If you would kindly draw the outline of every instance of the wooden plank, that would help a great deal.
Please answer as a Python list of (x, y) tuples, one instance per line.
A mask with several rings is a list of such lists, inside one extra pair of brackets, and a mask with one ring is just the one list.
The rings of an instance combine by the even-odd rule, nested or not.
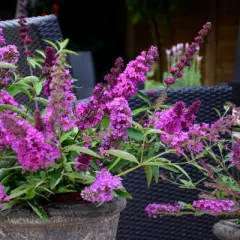
[(209, 9), (211, 16), (212, 28), (207, 37), (207, 39), (205, 43), (205, 51), (204, 70), (204, 85), (215, 85), (216, 83), (216, 59), (217, 39), (217, 0), (213, 0), (209, 2)]

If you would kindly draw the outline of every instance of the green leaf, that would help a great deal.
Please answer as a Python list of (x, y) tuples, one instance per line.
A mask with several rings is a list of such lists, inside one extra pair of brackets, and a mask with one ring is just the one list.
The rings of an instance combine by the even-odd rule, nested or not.
[(41, 170), (40, 173), (40, 175), (42, 179), (46, 179), (46, 175), (45, 171)]
[(157, 184), (159, 180), (159, 166), (151, 166), (154, 179)]
[(61, 135), (60, 140), (61, 143), (67, 139), (73, 132), (74, 131), (67, 131), (69, 132), (65, 132)]
[(13, 199), (21, 196), (27, 194), (27, 193), (31, 188), (32, 190), (32, 186), (29, 184), (24, 184), (26, 185), (22, 185), (11, 191), (10, 196), (9, 195), (10, 199)]
[(46, 57), (45, 53), (43, 52), (45, 51), (39, 50), (34, 50), (44, 58)]
[(117, 189), (119, 190), (114, 190), (113, 193), (116, 197), (121, 197), (129, 199), (132, 199), (131, 193), (130, 195), (126, 190), (127, 189)]
[(69, 41), (69, 39), (65, 39), (64, 41), (60, 43), (60, 49), (63, 50), (67, 45)]
[(79, 54), (73, 51), (67, 49), (64, 49), (60, 51), (62, 52), (75, 55), (79, 55)]
[(62, 169), (59, 169), (57, 170), (50, 175), (50, 189), (54, 189), (60, 182), (62, 179), (64, 173)]
[(146, 176), (148, 187), (150, 186), (152, 181), (153, 175), (152, 169), (151, 166), (146, 165), (145, 167), (144, 165), (144, 169)]
[(134, 116), (144, 111), (146, 111), (150, 109), (149, 107), (142, 107), (140, 108), (134, 109), (132, 112), (132, 113)]
[(159, 108), (166, 109), (168, 109), (172, 107), (172, 105), (168, 105), (165, 104), (161, 105), (160, 104)]
[(53, 195), (54, 195), (54, 191), (53, 193), (51, 190), (44, 186), (39, 186), (38, 188), (43, 190), (44, 191), (49, 193)]
[(108, 129), (110, 123), (110, 119), (105, 116), (104, 116), (102, 120), (102, 126), (106, 129)]
[(28, 57), (27, 60), (30, 65), (31, 65), (35, 70), (36, 66), (40, 68), (41, 69), (42, 68), (41, 64), (38, 63), (34, 58)]
[(40, 94), (42, 90), (42, 83), (38, 82), (33, 82), (35, 91), (37, 95), (41, 95)]
[(18, 108), (11, 105), (5, 104), (0, 104), (0, 112), (5, 110), (9, 110), (13, 112), (17, 113), (23, 117), (26, 118), (28, 118), (28, 114), (25, 113), (25, 112)]
[(77, 152), (78, 154), (80, 153), (84, 153), (94, 157), (102, 159), (101, 158), (103, 157), (99, 155), (93, 151), (87, 148), (78, 146), (79, 145), (69, 145), (71, 146), (66, 146), (64, 149), (66, 152), (73, 151)]
[(175, 167), (181, 172), (191, 181), (191, 179), (187, 172), (181, 167), (180, 166), (175, 164), (170, 164)]
[(58, 50), (58, 48), (56, 44), (48, 40), (44, 40), (46, 39), (42, 40), (47, 43), (52, 46), (52, 47), (56, 49), (57, 52)]
[(39, 217), (45, 221), (49, 220), (48, 219), (48, 216), (46, 212), (44, 210), (39, 204), (35, 203), (30, 203), (28, 200), (27, 202), (28, 204), (32, 209)]
[(151, 129), (147, 131), (146, 135), (151, 134), (167, 134), (163, 131), (158, 129)]
[(131, 162), (139, 163), (136, 157), (133, 155), (127, 152), (119, 150), (105, 150), (105, 152), (109, 154), (120, 158), (123, 159), (127, 160)]
[(27, 76), (23, 78), (23, 80), (22, 78), (20, 82), (27, 83), (25, 84), (32, 83), (32, 84), (37, 82), (40, 80), (35, 76)]
[(11, 177), (15, 174), (13, 173), (9, 173), (11, 174), (7, 173), (10, 172), (6, 169), (0, 169), (0, 175), (2, 179), (1, 182), (2, 185), (6, 185), (7, 184), (9, 179), (11, 179)]
[(74, 172), (70, 173), (67, 173), (63, 175), (67, 177), (72, 181), (75, 182), (77, 180), (81, 180), (82, 183), (86, 184), (90, 184), (94, 182), (95, 181), (95, 177), (94, 177), (90, 175), (85, 174), (80, 172)]
[(46, 106), (48, 105), (48, 100), (40, 97), (36, 97), (33, 99), (41, 103)]
[(196, 186), (191, 182), (193, 181), (188, 181), (183, 179), (179, 179), (180, 182), (183, 183), (186, 188), (192, 188)]
[(14, 83), (16, 84), (12, 84), (8, 89), (8, 92), (13, 96), (15, 96), (20, 93), (24, 93), (25, 94), (30, 98), (32, 97), (31, 93), (28, 91), (28, 87), (29, 88), (31, 87), (27, 85), (27, 87), (25, 86), (21, 83)]
[(134, 128), (129, 128), (127, 129), (128, 135), (128, 137), (133, 139), (137, 141), (142, 141), (144, 140), (144, 136), (142, 132)]
[(6, 69), (4, 68), (9, 69), (15, 69), (18, 67), (14, 65), (9, 63), (4, 62), (0, 62), (0, 68), (2, 68)]
[(135, 127), (140, 130), (143, 130), (143, 127), (138, 123), (132, 120), (128, 121)]
[(151, 104), (148, 98), (148, 96), (139, 91), (137, 92), (137, 96), (145, 102), (150, 106), (151, 106)]
[(214, 109), (216, 112), (219, 118), (221, 118), (221, 114), (219, 110), (215, 108)]
[(27, 193), (27, 199), (33, 199), (36, 195), (35, 189), (33, 188), (32, 188), (28, 190)]
[(139, 22), (142, 18), (142, 15), (140, 11), (137, 11), (134, 15), (132, 21), (133, 24), (135, 24)]
[(65, 193), (66, 191), (66, 186), (64, 185), (60, 185), (58, 188), (58, 192), (61, 193)]

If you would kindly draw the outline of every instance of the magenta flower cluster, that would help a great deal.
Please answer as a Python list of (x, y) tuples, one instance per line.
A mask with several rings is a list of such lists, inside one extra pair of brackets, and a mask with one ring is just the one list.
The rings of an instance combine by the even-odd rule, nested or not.
[(232, 147), (231, 157), (230, 161), (236, 166), (239, 168), (240, 166), (240, 142), (237, 142), (233, 144)]
[(64, 68), (65, 56), (60, 56), (52, 73), (52, 79), (50, 85), (50, 94), (48, 99), (48, 103), (46, 115), (44, 117), (44, 121), (46, 126), (45, 128), (47, 132), (46, 135), (49, 136), (54, 136), (55, 134), (56, 126), (59, 126), (61, 130), (66, 131), (72, 129), (75, 125), (75, 121), (73, 111), (73, 104), (75, 101), (75, 97), (71, 90), (73, 86), (73, 81), (71, 78), (69, 70)]
[(0, 208), (2, 208), (4, 202), (6, 202), (10, 200), (10, 198), (6, 193), (4, 189), (4, 186), (0, 184)]
[(123, 67), (123, 61), (120, 57), (116, 60), (114, 68), (111, 69), (111, 73), (105, 76), (106, 83), (101, 83), (96, 86), (94, 90), (94, 96), (90, 98), (88, 102), (79, 103), (76, 108), (76, 125), (82, 130), (94, 127), (102, 121), (104, 115), (110, 118), (110, 122), (109, 130), (103, 141), (100, 151), (104, 154), (104, 149), (113, 147), (117, 140), (126, 139), (126, 129), (131, 126), (129, 122), (131, 119), (131, 111), (128, 105), (127, 100), (130, 96), (136, 94), (137, 90), (137, 84), (144, 81), (146, 73), (150, 70), (155, 59), (158, 55), (157, 48), (152, 46), (148, 52), (144, 51), (134, 60), (129, 63), (123, 73), (122, 71)]
[[(0, 62), (10, 63), (11, 64), (16, 65), (16, 64), (18, 61), (19, 53), (15, 45), (8, 45), (1, 48), (0, 49)], [(11, 75), (13, 71), (12, 69), (7, 69), (7, 68), (5, 69), (1, 69), (0, 74), (0, 89), (1, 87), (5, 87), (9, 84)]]
[(196, 153), (201, 152), (204, 146), (203, 139), (213, 142), (217, 142), (223, 134), (230, 133), (230, 129), (232, 124), (232, 117), (228, 116), (215, 122), (211, 124), (194, 124), (195, 116), (200, 106), (200, 101), (195, 102), (187, 108), (184, 102), (181, 101), (174, 104), (170, 109), (163, 111), (155, 113), (154, 118), (150, 122), (155, 128), (164, 131), (165, 133), (160, 135), (161, 141), (177, 151), (177, 153), (181, 154), (185, 151)]
[(26, 121), (14, 114), (8, 113), (2, 113), (0, 116), (0, 137), (1, 135), (0, 145), (6, 148), (10, 148), (17, 153), (17, 158), (19, 162), (24, 170), (31, 170), (36, 171), (40, 168), (45, 168), (55, 162), (55, 160), (61, 156), (59, 151), (57, 147), (45, 141), (43, 134), (36, 129)]
[(199, 129), (199, 125), (192, 125), (195, 119), (195, 115), (198, 110), (200, 105), (200, 101), (195, 102), (187, 108), (184, 102), (180, 101), (168, 110), (163, 111), (155, 113), (153, 127), (159, 129), (165, 132), (165, 134), (161, 134), (161, 139), (163, 143), (168, 144), (172, 148), (176, 149), (178, 153), (184, 153), (184, 148), (190, 150), (188, 151), (193, 151), (200, 152), (202, 148), (202, 144), (197, 141), (193, 141), (193, 136), (201, 136), (205, 134)]
[(5, 104), (10, 105), (15, 107), (19, 107), (18, 103), (14, 100), (13, 96), (10, 95), (7, 91), (1, 90), (0, 91), (0, 104)]
[(185, 67), (190, 66), (194, 58), (194, 54), (198, 51), (199, 45), (203, 43), (203, 39), (204, 37), (208, 32), (211, 28), (211, 24), (210, 22), (206, 22), (208, 23), (204, 24), (202, 29), (198, 32), (198, 36), (194, 39), (195, 41), (190, 44), (187, 50), (184, 55), (179, 58), (179, 61), (175, 67), (171, 67), (169, 70), (169, 71), (171, 74), (171, 76), (166, 77), (164, 80), (165, 84), (168, 86), (170, 86), (174, 84), (177, 80), (178, 79), (183, 77), (183, 75), (182, 71)]
[(3, 30), (4, 29), (0, 28), (0, 45), (6, 44), (5, 43), (5, 39), (3, 34)]
[(214, 214), (213, 215), (225, 212), (232, 212), (233, 209), (236, 204), (237, 203), (231, 200), (197, 200), (193, 202), (193, 205), (197, 211), (199, 211), (210, 214)]
[(147, 216), (154, 217), (160, 216), (173, 215), (179, 213), (181, 208), (180, 205), (176, 204), (157, 204), (153, 203), (155, 204), (150, 204), (145, 208), (145, 212), (149, 215)]
[(96, 179), (94, 183), (88, 187), (84, 188), (82, 192), (81, 193), (82, 198), (90, 202), (102, 203), (111, 201), (114, 198), (113, 191), (116, 190), (123, 188), (122, 181), (120, 177), (114, 176), (109, 172), (105, 169), (102, 169), (101, 171), (96, 174)]
[(123, 98), (117, 98), (113, 99), (113, 101), (108, 103), (107, 105), (107, 109), (109, 112), (110, 124), (108, 128), (108, 132), (107, 136), (104, 137), (102, 146), (100, 147), (100, 151), (103, 155), (104, 153), (104, 149), (114, 149), (116, 144), (123, 140), (127, 140), (127, 129), (132, 126), (131, 125), (130, 121), (132, 120), (132, 113), (130, 108), (126, 99), (122, 97)]

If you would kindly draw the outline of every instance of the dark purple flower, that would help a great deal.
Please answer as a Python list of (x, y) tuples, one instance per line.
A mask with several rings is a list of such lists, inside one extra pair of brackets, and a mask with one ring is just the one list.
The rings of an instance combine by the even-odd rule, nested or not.
[(20, 8), (18, 10), (20, 14), (18, 23), (19, 23), (20, 26), (19, 30), (20, 42), (25, 48), (24, 54), (27, 56), (32, 56), (33, 54), (33, 52), (32, 51), (28, 49), (29, 44), (32, 42), (32, 38), (28, 35), (28, 27), (27, 22), (25, 18), (25, 5), (24, 0), (21, 0), (20, 3)]
[(74, 165), (76, 170), (81, 171), (86, 171), (91, 170), (90, 164), (92, 160), (92, 157), (89, 155), (85, 154), (81, 154), (75, 159), (75, 163)]
[[(198, 51), (199, 47), (200, 44), (203, 43), (203, 36), (205, 36), (207, 34), (211, 27), (211, 23), (209, 22), (207, 22), (204, 26), (203, 24), (203, 29), (199, 31), (198, 36), (194, 38), (195, 42), (192, 43), (182, 57), (179, 58), (179, 62), (176, 65), (176, 71), (168, 71), (170, 72), (172, 76), (170, 78), (169, 76), (164, 79), (165, 84), (169, 87), (169, 86), (174, 84), (177, 80), (178, 78), (182, 78), (183, 76), (182, 72), (181, 71), (184, 67), (189, 66), (190, 66), (193, 59), (193, 55)], [(171, 67), (170, 70), (172, 69)]]
[(54, 48), (50, 46), (47, 46), (45, 49), (45, 58), (42, 70), (43, 76), (47, 77), (46, 78), (46, 80), (43, 85), (43, 92), (45, 96), (49, 96), (50, 94), (50, 85), (52, 78), (52, 73), (53, 69), (52, 69), (55, 64), (57, 59)]

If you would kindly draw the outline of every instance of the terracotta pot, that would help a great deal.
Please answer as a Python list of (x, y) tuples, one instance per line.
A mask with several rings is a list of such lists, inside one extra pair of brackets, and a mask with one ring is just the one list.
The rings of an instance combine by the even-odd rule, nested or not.
[(232, 219), (234, 220), (222, 220), (215, 224), (213, 228), (213, 232), (216, 237), (220, 240), (240, 240), (240, 224), (238, 224), (238, 220), (236, 219)]
[(79, 240), (115, 240), (120, 212), (126, 207), (126, 200), (121, 198), (113, 200), (111, 203), (106, 203), (98, 207), (94, 204), (75, 202), (66, 202), (50, 204), (47, 209), (49, 217), (47, 222), (42, 220), (33, 212), (24, 208), (13, 208), (0, 213), (0, 239), (3, 240)]

